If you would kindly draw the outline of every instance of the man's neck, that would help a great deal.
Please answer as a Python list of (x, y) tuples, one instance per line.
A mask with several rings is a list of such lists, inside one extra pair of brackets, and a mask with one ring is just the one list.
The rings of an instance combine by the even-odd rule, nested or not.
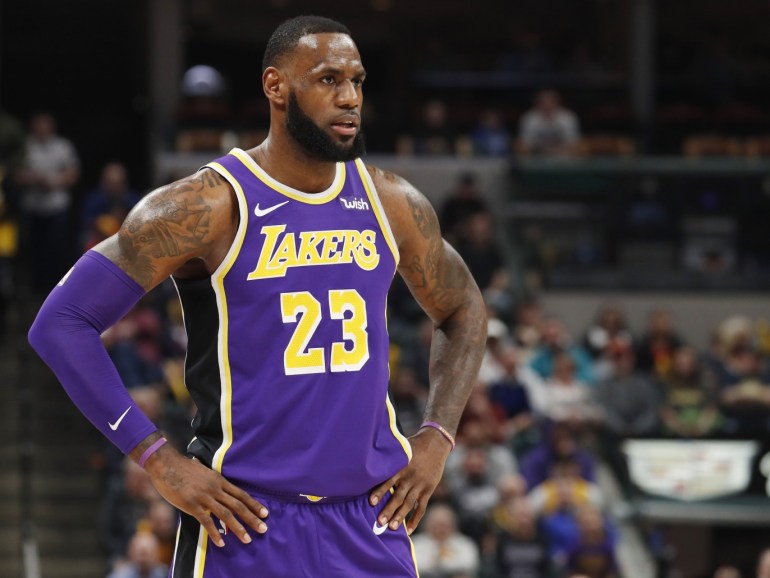
[(271, 133), (264, 142), (248, 152), (262, 168), (273, 178), (283, 184), (306, 193), (319, 193), (330, 187), (336, 175), (336, 163), (327, 161), (320, 161), (309, 156), (297, 143), (291, 142), (289, 138), (277, 138)]

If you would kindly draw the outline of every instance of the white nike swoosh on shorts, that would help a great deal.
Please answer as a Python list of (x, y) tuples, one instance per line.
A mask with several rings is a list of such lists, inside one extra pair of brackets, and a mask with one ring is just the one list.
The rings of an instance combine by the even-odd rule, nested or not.
[(258, 204), (255, 206), (254, 213), (257, 217), (261, 217), (266, 215), (284, 205), (290, 201), (286, 201), (281, 203), (280, 203), (264, 209), (260, 209)]
[(384, 533), (388, 528), (387, 524), (386, 526), (380, 526), (376, 520), (373, 525), (372, 529), (375, 535), (380, 535)]

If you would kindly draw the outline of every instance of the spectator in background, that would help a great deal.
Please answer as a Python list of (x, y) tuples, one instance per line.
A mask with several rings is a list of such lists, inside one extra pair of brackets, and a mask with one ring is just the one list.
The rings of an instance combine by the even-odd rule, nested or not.
[(530, 491), (528, 498), (535, 513), (539, 516), (549, 516), (559, 511), (573, 511), (585, 505), (602, 506), (601, 490), (597, 485), (582, 478), (580, 470), (580, 464), (572, 457), (567, 457), (556, 460), (552, 465), (549, 477)]
[(659, 432), (660, 386), (650, 376), (636, 369), (635, 354), (629, 346), (616, 351), (613, 355), (614, 368), (613, 376), (600, 383), (596, 392), (596, 398), (603, 411), (603, 424), (606, 431), (618, 438), (651, 436)]
[(420, 383), (412, 369), (401, 366), (395, 373), (390, 386), (390, 395), (400, 426), (401, 431), (407, 436), (411, 436), (418, 431), (423, 419), (428, 390), (427, 386)]
[(726, 418), (725, 428), (727, 433), (766, 433), (770, 424), (770, 369), (767, 363), (751, 345), (735, 344), (729, 350), (722, 370), (717, 376), (721, 412)]
[(565, 421), (582, 430), (592, 427), (599, 422), (600, 414), (599, 410), (592, 398), (591, 388), (577, 377), (575, 360), (568, 352), (560, 352), (555, 355), (553, 362), (553, 374), (545, 380), (544, 392), (543, 413), (548, 419), (558, 422)]
[(169, 566), (172, 562), (176, 539), (176, 529), (178, 517), (178, 512), (174, 507), (164, 500), (156, 500), (151, 503), (147, 519), (138, 522), (138, 532), (148, 532), (155, 536), (158, 542), (158, 559), (163, 565)]
[(671, 369), (662, 381), (664, 387), (660, 412), (661, 421), (666, 434), (684, 437), (700, 437), (708, 435), (715, 431), (720, 424), (720, 417), (717, 407), (717, 399), (713, 381), (702, 367), (694, 348), (687, 346), (681, 346), (674, 353)]
[(109, 479), (100, 515), (100, 535), (107, 553), (110, 566), (121, 563), (125, 558), (129, 542), (136, 531), (140, 522), (148, 517), (151, 504), (161, 498), (150, 482), (148, 474), (137, 464), (126, 457), (122, 463), (122, 476)]
[(424, 104), (419, 124), (415, 133), (408, 135), (402, 135), (397, 141), (397, 153), (401, 155), (434, 156), (454, 155), (456, 151), (456, 142), (457, 137), (454, 130), (449, 123), (447, 106), (443, 101), (436, 99), (428, 101)]
[(49, 113), (39, 113), (32, 116), (27, 143), (27, 166), (20, 174), (20, 180), (25, 188), (21, 201), (21, 206), (25, 216), (28, 239), (33, 287), (39, 291), (47, 291), (57, 283), (63, 275), (70, 258), (69, 249), (68, 213), (72, 199), (71, 190), (79, 176), (79, 160), (73, 144), (68, 140), (58, 135), (55, 118)]
[(488, 288), (494, 276), (503, 270), (504, 264), (501, 251), (496, 239), (493, 220), (490, 212), (477, 212), (468, 217), (464, 230), (464, 234), (459, 238), (456, 249), (464, 260), (479, 287), (482, 291)]
[(594, 373), (592, 360), (585, 348), (574, 343), (562, 321), (556, 317), (552, 316), (543, 320), (541, 332), (541, 342), (534, 352), (529, 365), (543, 378), (547, 379), (553, 375), (554, 367), (554, 360), (557, 355), (564, 352), (571, 356), (575, 364), (577, 378), (588, 385), (594, 385)]
[(524, 113), (520, 121), (517, 148), (520, 155), (567, 157), (577, 155), (580, 136), (580, 132), (578, 120), (575, 114), (562, 106), (560, 94), (553, 90), (544, 90), (537, 93), (533, 108)]
[(519, 462), (519, 471), (526, 481), (528, 488), (533, 488), (547, 479), (550, 474), (552, 465), (561, 459), (570, 458), (575, 460), (580, 466), (580, 474), (583, 479), (590, 481), (595, 481), (595, 460), (592, 455), (580, 446), (578, 433), (567, 422), (557, 423), (546, 423), (544, 439), (540, 444), (526, 453)]
[(674, 351), (682, 345), (683, 341), (674, 328), (671, 312), (664, 310), (654, 310), (648, 316), (646, 330), (639, 340), (636, 347), (637, 363), (639, 370), (653, 374), (659, 378), (665, 376), (670, 369), (672, 365)]
[(442, 504), (437, 504), (430, 507), (425, 517), (424, 530), (414, 536), (413, 541), (415, 556), (422, 578), (470, 578), (476, 575), (480, 564), (478, 548), (470, 538), (458, 532), (455, 514), (451, 508)]
[(605, 304), (600, 309), (596, 319), (587, 330), (583, 338), (583, 345), (594, 360), (597, 379), (608, 376), (611, 366), (611, 357), (614, 351), (621, 348), (634, 346), (633, 337), (627, 326), (623, 310), (616, 304)]
[(108, 578), (166, 578), (169, 568), (159, 560), (159, 546), (157, 538), (150, 532), (139, 532), (132, 537), (128, 549), (128, 562), (118, 567), (108, 575)]
[(741, 573), (736, 567), (728, 565), (723, 565), (714, 570), (713, 578), (741, 578)]
[(128, 213), (140, 199), (140, 195), (130, 187), (126, 168), (122, 163), (112, 162), (105, 165), (102, 170), (99, 186), (87, 194), (83, 201), (81, 212), (81, 240), (86, 251), (117, 231)]
[(648, 373), (639, 371), (635, 365), (635, 354), (631, 348), (626, 348), (615, 353), (613, 357), (614, 367), (614, 375), (600, 383), (596, 391), (596, 399), (603, 412), (603, 421), (599, 440), (604, 457), (613, 470), (625, 494), (631, 493), (632, 486), (625, 458), (621, 453), (621, 443), (623, 439), (656, 435), (660, 429), (659, 411), (661, 396), (661, 387)]
[(758, 557), (757, 563), (756, 574), (756, 578), (770, 578), (770, 548), (765, 548)]
[(528, 363), (533, 355), (542, 338), (542, 328), (543, 324), (542, 309), (539, 303), (535, 300), (530, 299), (521, 302), (518, 306), (516, 312), (516, 317), (513, 329), (513, 338), (518, 347), (520, 347), (523, 355), (522, 361)]
[(13, 292), (14, 282), (14, 273), (13, 260), (18, 252), (17, 191), (17, 182), (19, 171), (24, 166), (26, 150), (24, 127), (17, 119), (0, 109), (0, 342), (3, 338), (6, 326), (6, 315), (8, 304)]
[(519, 363), (519, 350), (511, 344), (504, 344), (498, 350), (496, 356), (505, 372), (503, 378), (489, 384), (488, 394), (497, 416), (502, 420), (504, 438), (512, 445), (517, 452), (537, 441), (538, 431), (536, 427), (533, 407), (541, 411), (545, 407), (544, 384), (538, 375), (528, 367)]
[(505, 517), (498, 521), (496, 535), (497, 539), (496, 564), (500, 578), (544, 578), (552, 573), (547, 541), (538, 524), (536, 516), (527, 498), (523, 497), (514, 497), (504, 504)]
[(566, 567), (570, 575), (578, 573), (589, 578), (616, 578), (618, 574), (614, 537), (601, 511), (597, 507), (586, 505), (577, 510), (576, 517), (579, 533), (578, 541), (567, 550)]
[(477, 213), (488, 212), (488, 206), (481, 194), (475, 174), (468, 172), (460, 175), (454, 189), (448, 194), (439, 211), (439, 219), (442, 232), (445, 238), (454, 245), (464, 236), (465, 230), (469, 217)]
[(481, 114), (478, 122), (471, 132), (471, 138), (474, 154), (479, 156), (496, 157), (503, 157), (508, 155), (511, 150), (511, 136), (505, 125), (503, 117), (499, 110), (493, 109), (485, 109)]

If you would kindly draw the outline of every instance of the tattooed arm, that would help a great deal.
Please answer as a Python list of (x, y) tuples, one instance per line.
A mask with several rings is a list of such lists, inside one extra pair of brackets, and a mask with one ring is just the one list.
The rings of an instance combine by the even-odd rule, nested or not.
[(95, 250), (114, 262), (147, 291), (184, 267), (192, 260), (200, 260), (208, 274), (214, 271), (223, 258), (233, 240), (238, 223), (237, 202), (231, 189), (224, 179), (212, 170), (207, 169), (157, 190), (145, 197), (129, 214), (118, 233), (96, 246)]
[[(399, 271), (413, 295), (434, 324), (429, 370), (430, 390), (424, 420), (438, 423), (454, 435), (471, 390), (476, 381), (486, 338), (486, 311), (480, 292), (463, 261), (450, 245), (442, 239), (436, 215), (428, 200), (406, 181), (390, 173), (371, 168), (370, 173), (382, 201), (400, 252)], [(371, 498), (378, 501), (387, 490), (395, 485), (396, 492), (381, 514), (381, 525), (389, 521), (391, 529), (397, 528), (408, 512), (414, 510), (406, 529), (411, 533), (422, 518), (429, 498), (439, 481), (451, 446), (441, 434), (433, 428), (424, 428), (412, 437), (413, 459), (407, 468), (377, 488)]]
[[(213, 170), (208, 169), (152, 192), (131, 211), (117, 234), (98, 245), (94, 250), (105, 256), (133, 279), (147, 292), (173, 274), (185, 276), (210, 274), (219, 266), (233, 241), (238, 225), (238, 208), (234, 193), (227, 182)], [(214, 514), (244, 542), (252, 541), (238, 518), (262, 534), (267, 528), (261, 519), (267, 516), (267, 510), (245, 492), (231, 484), (218, 473), (193, 460), (188, 460), (167, 443), (149, 457), (145, 466), (156, 489), (172, 504), (198, 519), (218, 546), (225, 544), (210, 514)], [(144, 439), (129, 455), (137, 462), (144, 452), (162, 436), (157, 431)]]

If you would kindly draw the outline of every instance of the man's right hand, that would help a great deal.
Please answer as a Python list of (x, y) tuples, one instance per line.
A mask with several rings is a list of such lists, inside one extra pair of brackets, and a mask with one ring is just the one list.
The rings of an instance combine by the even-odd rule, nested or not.
[(267, 526), (262, 520), (268, 516), (268, 510), (244, 491), (230, 483), (220, 474), (205, 466), (197, 460), (186, 458), (167, 443), (147, 459), (145, 467), (155, 488), (168, 502), (197, 519), (205, 529), (214, 543), (220, 547), (224, 546), (224, 541), (210, 514), (213, 514), (223, 522), (229, 530), (235, 533), (243, 543), (251, 543), (251, 536), (238, 518), (262, 535), (267, 531)]

